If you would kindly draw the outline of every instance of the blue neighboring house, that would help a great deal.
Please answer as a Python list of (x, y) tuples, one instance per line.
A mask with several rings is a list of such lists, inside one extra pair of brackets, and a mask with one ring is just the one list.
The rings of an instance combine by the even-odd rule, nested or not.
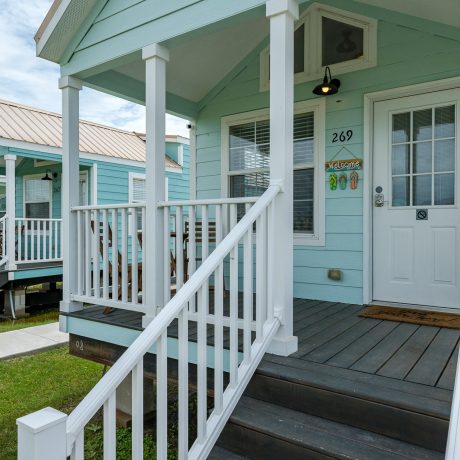
[[(43, 283), (52, 288), (62, 279), (61, 227), (61, 184), (62, 178), (61, 155), (61, 115), (7, 101), (0, 101), (0, 175), (0, 241), (0, 288), (4, 290), (6, 311), (16, 317), (25, 311), (27, 286)], [(79, 201), (81, 205), (141, 202), (145, 200), (145, 136), (140, 133), (126, 131), (86, 121), (80, 121), (80, 194)], [(165, 195), (173, 200), (187, 199), (189, 195), (189, 139), (180, 136), (168, 135), (166, 141), (165, 170), (166, 174)], [(58, 300), (62, 291), (53, 289), (51, 294), (47, 289), (46, 301)], [(14, 230), (8, 232), (9, 224)], [(14, 232), (14, 238), (7, 237)]]

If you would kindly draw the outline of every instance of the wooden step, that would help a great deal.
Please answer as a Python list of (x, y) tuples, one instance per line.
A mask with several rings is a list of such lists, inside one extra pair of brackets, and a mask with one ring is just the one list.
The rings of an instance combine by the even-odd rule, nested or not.
[[(282, 459), (296, 460), (321, 459), (381, 460), (443, 460), (443, 454), (357, 428), (324, 419), (244, 396), (240, 401), (218, 441), (219, 446), (253, 460)], [(225, 456), (213, 458), (230, 458)]]
[(445, 390), (364, 373), (295, 359), (270, 356), (263, 360), (247, 389), (244, 395), (263, 401), (269, 402), (280, 406), (345, 424), (440, 452), (444, 452), (446, 444), (452, 392)]
[(207, 458), (207, 460), (247, 460), (248, 458), (249, 457), (244, 457), (237, 454), (221, 447), (219, 446), (215, 446)]

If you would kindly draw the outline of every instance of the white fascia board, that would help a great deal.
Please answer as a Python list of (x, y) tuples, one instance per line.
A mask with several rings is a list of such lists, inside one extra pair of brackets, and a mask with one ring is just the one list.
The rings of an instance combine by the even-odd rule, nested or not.
[(186, 145), (190, 145), (190, 139), (179, 135), (167, 135), (166, 138), (166, 143), (177, 143)]

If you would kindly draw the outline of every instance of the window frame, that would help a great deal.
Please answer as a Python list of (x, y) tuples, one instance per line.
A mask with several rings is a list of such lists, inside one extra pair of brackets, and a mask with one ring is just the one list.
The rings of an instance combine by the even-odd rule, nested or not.
[[(294, 233), (294, 245), (313, 246), (325, 246), (325, 167), (325, 117), (326, 109), (325, 98), (298, 102), (294, 104), (294, 115), (312, 112), (314, 116), (314, 163), (305, 163), (293, 165), (293, 170), (314, 168), (314, 183), (313, 210), (314, 228), (313, 233)], [(269, 168), (256, 168), (249, 170), (229, 171), (229, 135), (230, 127), (245, 123), (269, 120), (271, 111), (267, 108), (258, 110), (222, 117), (221, 122), (221, 195), (224, 199), (230, 196), (230, 176), (269, 171)]]
[[(41, 174), (37, 174), (27, 175), (23, 176), (23, 215), (25, 219), (28, 219), (26, 209), (27, 204), (39, 203), (43, 203), (43, 201), (26, 201), (26, 181), (31, 180), (37, 179), (41, 180), (43, 173), (39, 173)], [(52, 215), (53, 207), (52, 209), (53, 197), (53, 192), (52, 181), (48, 181), (50, 193), (49, 198), (49, 217), (46, 219), (52, 219), (53, 213)], [(33, 217), (29, 219), (34, 219)]]
[[(326, 66), (322, 66), (322, 18), (324, 17), (363, 29), (363, 56), (355, 59), (329, 65), (331, 72), (334, 76), (377, 66), (377, 30), (378, 20), (352, 12), (320, 4), (313, 4), (303, 12), (295, 25), (295, 31), (304, 24), (305, 28), (304, 63), (304, 71), (294, 75), (295, 85), (323, 78)], [(269, 91), (269, 45), (260, 54), (260, 92)]]

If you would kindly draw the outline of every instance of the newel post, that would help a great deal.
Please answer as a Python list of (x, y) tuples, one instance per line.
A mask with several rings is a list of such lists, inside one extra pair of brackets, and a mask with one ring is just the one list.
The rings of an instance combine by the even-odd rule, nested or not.
[(144, 243), (145, 247), (145, 260), (143, 260), (147, 283), (143, 288), (145, 298), (146, 314), (143, 318), (143, 326), (147, 325), (164, 305), (165, 297), (165, 287), (164, 258), (169, 256), (168, 250), (164, 246), (164, 226), (162, 209), (157, 207), (157, 203), (165, 200), (165, 136), (166, 96), (166, 66), (169, 59), (169, 50), (158, 44), (152, 44), (142, 49), (142, 56), (145, 61), (146, 71), (146, 185), (146, 214)]
[(270, 21), (270, 180), (272, 184), (280, 184), (281, 190), (275, 201), (274, 212), (270, 230), (269, 247), (271, 262), (268, 284), (273, 288), (269, 297), (276, 315), (280, 316), (282, 325), (269, 348), (270, 353), (286, 356), (297, 350), (297, 337), (293, 336), (293, 128), (294, 106), (294, 23), (299, 14), (298, 3), (294, 0), (268, 0), (266, 4), (266, 14)]
[(49, 407), (17, 419), (18, 433), (18, 460), (66, 460), (67, 456), (67, 442), (66, 427), (67, 415), (55, 409)]
[(62, 223), (62, 235), (61, 248), (63, 260), (63, 299), (60, 306), (62, 312), (71, 312), (81, 309), (80, 303), (72, 301), (72, 293), (77, 293), (77, 262), (78, 246), (77, 235), (77, 221), (75, 213), (71, 213), (71, 208), (79, 205), (79, 92), (82, 88), (81, 81), (72, 77), (62, 77), (59, 81), (59, 87), (62, 91), (62, 197), (61, 211)]
[(15, 173), (16, 155), (8, 154), (4, 156), (6, 169), (6, 188), (7, 192), (6, 199), (6, 213), (7, 217), (6, 238), (6, 253), (8, 258), (7, 267), (8, 270), (16, 270), (16, 252), (15, 241), (16, 237), (15, 224), (15, 209), (16, 205), (15, 182), (16, 178)]

